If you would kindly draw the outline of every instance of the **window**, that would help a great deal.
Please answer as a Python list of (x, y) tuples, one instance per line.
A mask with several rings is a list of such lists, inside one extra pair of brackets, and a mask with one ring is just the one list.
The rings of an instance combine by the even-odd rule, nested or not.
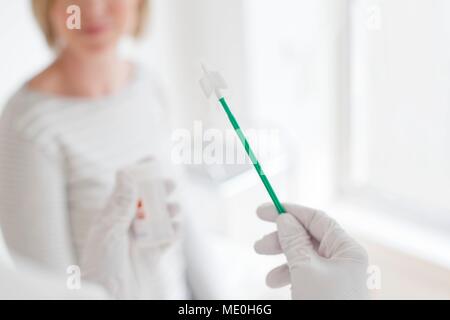
[(448, 229), (450, 225), (450, 31), (448, 23), (449, 10), (448, 1), (397, 0), (393, 1), (350, 1), (349, 72), (349, 124), (347, 169), (343, 177), (346, 190), (377, 203), (392, 207), (398, 213), (409, 219), (415, 219), (427, 225), (438, 226)]
[(270, 119), (270, 124), (288, 132), (291, 139), (288, 148), (289, 160), (296, 169), (289, 168), (289, 191), (286, 198), (314, 207), (323, 208), (356, 233), (375, 241), (448, 266), (450, 262), (441, 252), (448, 252), (450, 223), (450, 96), (448, 88), (450, 81), (450, 5), (448, 1), (404, 0), (282, 1), (256, 0), (246, 2), (246, 52), (249, 69), (249, 90), (253, 116)]

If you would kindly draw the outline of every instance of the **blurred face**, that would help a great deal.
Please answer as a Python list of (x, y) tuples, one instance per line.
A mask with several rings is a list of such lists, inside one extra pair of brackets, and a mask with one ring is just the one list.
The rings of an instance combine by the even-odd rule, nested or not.
[[(51, 22), (54, 34), (60, 43), (68, 49), (79, 51), (86, 54), (93, 53), (115, 49), (121, 37), (126, 34), (134, 31), (136, 27), (138, 18), (138, 12), (141, 0), (54, 0), (50, 15)], [(67, 22), (72, 13), (67, 13), (67, 8), (74, 5), (79, 6), (81, 15), (81, 30), (67, 28)]]

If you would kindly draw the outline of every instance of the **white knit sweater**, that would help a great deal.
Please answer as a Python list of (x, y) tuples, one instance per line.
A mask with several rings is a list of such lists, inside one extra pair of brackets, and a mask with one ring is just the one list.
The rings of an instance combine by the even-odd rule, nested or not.
[[(76, 264), (83, 251), (86, 237), (95, 215), (100, 213), (112, 191), (117, 170), (150, 156), (168, 162), (162, 146), (165, 142), (160, 132), (165, 131), (165, 113), (158, 84), (153, 77), (137, 68), (133, 79), (127, 87), (117, 94), (99, 99), (68, 98), (48, 95), (23, 87), (14, 95), (5, 108), (0, 121), (0, 220), (5, 240), (11, 251), (31, 259), (58, 272), (65, 273), (68, 266)], [(164, 292), (159, 285), (147, 298), (184, 298), (186, 294), (183, 259), (180, 245), (179, 250), (171, 250), (160, 264), (166, 269), (161, 271), (161, 275), (165, 275)]]

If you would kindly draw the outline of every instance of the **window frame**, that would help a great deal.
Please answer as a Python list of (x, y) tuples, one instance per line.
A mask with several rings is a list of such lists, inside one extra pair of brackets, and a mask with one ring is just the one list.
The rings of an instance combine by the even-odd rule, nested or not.
[[(355, 107), (352, 94), (352, 74), (353, 42), (352, 0), (345, 0), (339, 19), (342, 26), (343, 33), (337, 49), (339, 82), (339, 97), (337, 105), (335, 136), (335, 150), (337, 155), (333, 170), (334, 196), (327, 208), (338, 219), (364, 237), (417, 256), (442, 266), (450, 268), (450, 259), (448, 255), (450, 248), (450, 237), (448, 233), (449, 221), (449, 211), (436, 208), (430, 208), (405, 198), (401, 199), (395, 199), (381, 190), (370, 187), (370, 184), (356, 184), (351, 175), (352, 141), (352, 111)], [(386, 228), (391, 228), (399, 231), (398, 237), (392, 236)], [(368, 221), (379, 222), (381, 229), (368, 225)]]

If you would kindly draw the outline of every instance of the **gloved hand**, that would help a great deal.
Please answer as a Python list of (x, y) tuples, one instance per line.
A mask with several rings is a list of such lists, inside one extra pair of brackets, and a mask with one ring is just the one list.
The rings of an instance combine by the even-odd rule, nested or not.
[(366, 250), (353, 239), (332, 219), (323, 212), (297, 205), (284, 204), (287, 214), (279, 215), (272, 204), (262, 205), (257, 210), (257, 214), (263, 221), (276, 222), (278, 231), (267, 235), (255, 243), (255, 249), (258, 254), (272, 255), (284, 253), (287, 259), (287, 263), (276, 268), (268, 273), (266, 280), (269, 287), (278, 288), (291, 284), (292, 299), (368, 299), (368, 291), (366, 283), (367, 276), (368, 258)]
[[(81, 271), (84, 280), (102, 285), (112, 297), (120, 299), (131, 299), (140, 298), (139, 281), (135, 264), (131, 256), (136, 254), (136, 250), (142, 250), (134, 244), (136, 240), (130, 227), (135, 219), (142, 218), (140, 210), (137, 205), (139, 202), (137, 185), (131, 176), (125, 170), (118, 172), (116, 179), (116, 186), (103, 212), (97, 217), (89, 234), (84, 251), (81, 258)], [(168, 210), (173, 222), (174, 230), (178, 229), (178, 223), (176, 216), (179, 210), (177, 205), (167, 203)], [(174, 183), (167, 181), (166, 186), (168, 194), (174, 190)]]

